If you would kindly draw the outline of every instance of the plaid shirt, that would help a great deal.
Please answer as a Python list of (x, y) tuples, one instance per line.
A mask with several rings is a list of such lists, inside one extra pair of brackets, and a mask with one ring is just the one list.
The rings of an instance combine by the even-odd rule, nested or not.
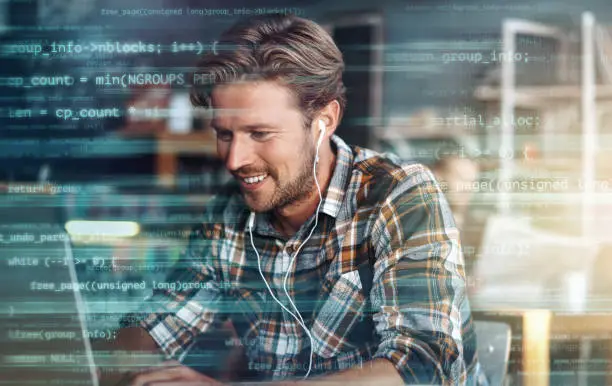
[[(476, 384), (476, 379), (482, 377), (476, 356), (476, 340), (469, 307), (459, 233), (445, 199), (431, 172), (421, 164), (402, 164), (397, 156), (348, 145), (334, 135), (332, 141), (336, 154), (336, 165), (320, 211), (317, 228), (290, 267), (292, 255), (307, 237), (314, 223), (314, 214), (291, 238), (283, 237), (271, 224), (270, 214), (258, 214), (252, 232), (254, 243), (261, 257), (261, 269), (276, 297), (289, 309), (293, 309), (283, 290), (283, 280), (288, 269), (287, 289), (314, 338), (314, 354), (311, 376), (350, 368), (376, 358), (385, 358), (393, 364), (406, 383)], [(140, 322), (168, 356), (180, 358), (199, 335), (212, 332), (225, 317), (231, 318), (246, 350), (250, 369), (257, 371), (263, 381), (302, 377), (307, 372), (310, 356), (310, 339), (299, 324), (272, 299), (260, 275), (257, 258), (246, 226), (250, 212), (235, 184), (230, 184), (228, 191), (212, 200), (206, 209), (201, 223), (192, 233), (187, 251), (167, 280), (182, 287), (155, 291), (146, 304), (151, 313)], [(373, 263), (370, 294), (364, 293), (360, 267)]]

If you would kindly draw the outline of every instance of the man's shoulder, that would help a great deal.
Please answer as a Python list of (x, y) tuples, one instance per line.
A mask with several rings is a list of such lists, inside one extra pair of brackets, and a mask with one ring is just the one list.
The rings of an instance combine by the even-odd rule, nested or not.
[(355, 146), (353, 149), (355, 154), (353, 169), (357, 172), (357, 176), (360, 180), (361, 189), (373, 190), (380, 195), (387, 196), (399, 190), (406, 191), (423, 184), (432, 185), (437, 185), (437, 182), (431, 170), (424, 164), (414, 161), (402, 159), (394, 153), (382, 153), (369, 149)]

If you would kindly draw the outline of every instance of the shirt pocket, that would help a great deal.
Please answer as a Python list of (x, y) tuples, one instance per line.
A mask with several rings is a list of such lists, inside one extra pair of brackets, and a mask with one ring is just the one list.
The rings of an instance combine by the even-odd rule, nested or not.
[(325, 358), (332, 358), (343, 352), (358, 348), (347, 339), (352, 328), (362, 317), (365, 306), (365, 299), (363, 295), (361, 282), (357, 269), (342, 274), (332, 288), (315, 318), (311, 331), (314, 342), (314, 352), (319, 356)]

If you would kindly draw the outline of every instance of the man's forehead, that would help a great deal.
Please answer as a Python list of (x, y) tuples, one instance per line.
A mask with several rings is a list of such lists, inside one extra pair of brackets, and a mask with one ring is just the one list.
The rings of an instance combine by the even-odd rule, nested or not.
[(285, 88), (273, 82), (256, 82), (234, 83), (215, 87), (211, 96), (211, 112), (213, 120), (211, 124), (218, 127), (230, 124), (249, 124), (259, 123), (263, 125), (278, 125), (294, 116), (299, 116), (300, 112), (291, 93)]
[(282, 117), (278, 114), (270, 113), (257, 109), (232, 109), (212, 108), (212, 115), (211, 126), (214, 128), (220, 128), (229, 129), (231, 125), (240, 128), (243, 126), (258, 127), (274, 127), (278, 125), (282, 122)]

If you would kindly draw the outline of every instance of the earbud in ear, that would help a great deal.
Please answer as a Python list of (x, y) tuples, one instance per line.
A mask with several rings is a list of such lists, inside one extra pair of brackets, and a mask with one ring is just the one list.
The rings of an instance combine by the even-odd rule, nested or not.
[(325, 123), (322, 119), (318, 119), (320, 120), (318, 121), (320, 133), (317, 144), (317, 147), (319, 147), (322, 142), (326, 131), (326, 127)]
[(325, 134), (326, 130), (326, 126), (324, 121), (321, 119), (318, 120), (318, 125), (320, 132), (319, 137), (317, 142), (316, 153), (315, 163), (319, 163), (319, 158), (318, 154), (319, 148), (323, 141)]

